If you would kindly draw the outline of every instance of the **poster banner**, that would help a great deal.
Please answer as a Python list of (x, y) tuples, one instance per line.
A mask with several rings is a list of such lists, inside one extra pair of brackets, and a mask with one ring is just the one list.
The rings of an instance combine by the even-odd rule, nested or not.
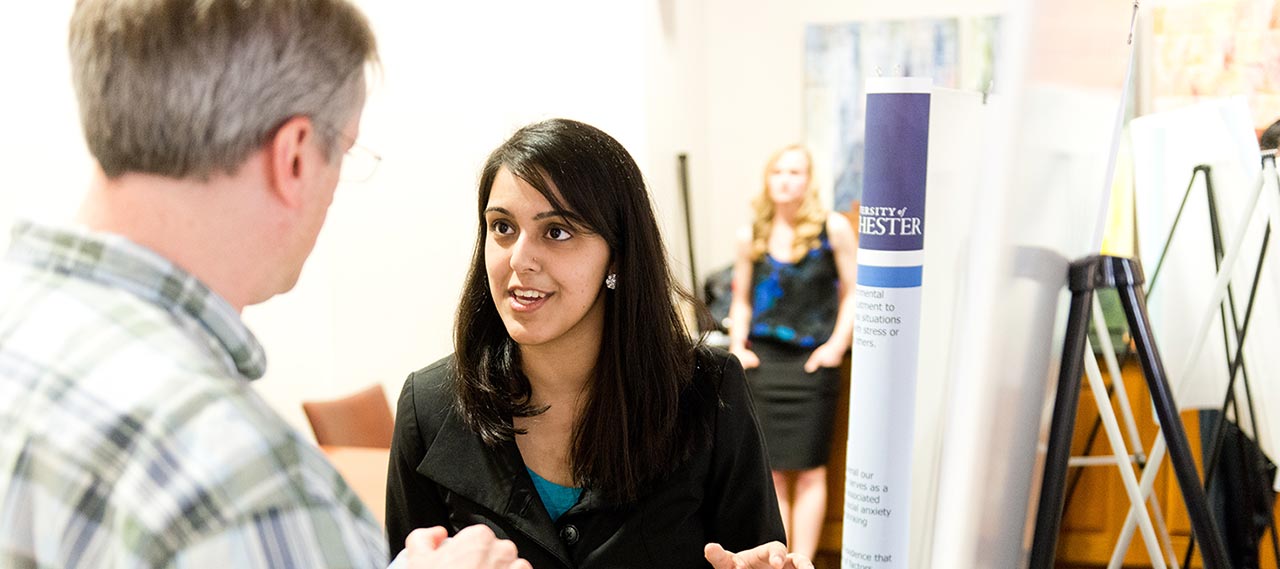
[(895, 569), (908, 567), (915, 398), (920, 329), (921, 286), (923, 270), (925, 192), (928, 151), (931, 80), (926, 78), (874, 78), (867, 81), (864, 191), (860, 207), (858, 267), (847, 455), (842, 558), (842, 569)]

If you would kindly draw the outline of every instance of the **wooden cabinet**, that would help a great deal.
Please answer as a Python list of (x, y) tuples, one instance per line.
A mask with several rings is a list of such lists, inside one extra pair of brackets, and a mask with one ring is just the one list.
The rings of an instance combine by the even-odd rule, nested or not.
[[(1129, 501), (1119, 474), (1114, 465), (1072, 468), (1070, 476), (1080, 476), (1078, 485), (1066, 504), (1057, 551), (1058, 568), (1084, 568), (1105, 567), (1109, 561), (1129, 507)], [(1165, 516), (1174, 549), (1180, 566), (1189, 541), (1190, 523), (1176, 479), (1167, 456), (1152, 488)], [(1123, 367), (1122, 374), (1144, 448), (1149, 452), (1157, 433), (1147, 387), (1138, 363), (1134, 361)], [(1073, 456), (1084, 455), (1089, 432), (1099, 414), (1086, 380), (1083, 384), (1073, 445)], [(1186, 411), (1181, 414), (1198, 470), (1202, 468), (1198, 411)], [(1125, 567), (1151, 567), (1150, 561), (1140, 533), (1136, 532), (1124, 559)], [(1112, 452), (1106, 437), (1101, 431), (1088, 455), (1105, 456)], [(1263, 538), (1264, 543), (1261, 567), (1275, 569), (1269, 535)], [(1201, 567), (1199, 548), (1191, 567)]]
[[(1105, 567), (1109, 560), (1130, 504), (1118, 471), (1113, 465), (1070, 468), (1068, 481), (1078, 477), (1078, 481), (1065, 506), (1057, 552), (1059, 567)], [(1191, 526), (1167, 457), (1152, 487), (1164, 514), (1175, 551), (1185, 551)], [(1133, 360), (1122, 368), (1122, 373), (1144, 449), (1149, 452), (1157, 433), (1147, 388), (1139, 364)], [(1109, 456), (1112, 451), (1104, 433), (1099, 433), (1091, 449), (1086, 453), (1088, 436), (1098, 416), (1098, 410), (1087, 380), (1083, 381), (1072, 452), (1072, 456)], [(1182, 415), (1198, 469), (1201, 463), (1197, 413), (1189, 410)], [(1139, 533), (1135, 531), (1135, 536), (1126, 554), (1125, 565), (1150, 566), (1146, 548)]]
[[(826, 515), (818, 550), (814, 560), (815, 569), (838, 569), (840, 564), (845, 476), (845, 463), (848, 426), (849, 381), (843, 381), (836, 409), (828, 466), (827, 499)], [(847, 378), (851, 376), (850, 359), (847, 355), (841, 367), (840, 377)]]

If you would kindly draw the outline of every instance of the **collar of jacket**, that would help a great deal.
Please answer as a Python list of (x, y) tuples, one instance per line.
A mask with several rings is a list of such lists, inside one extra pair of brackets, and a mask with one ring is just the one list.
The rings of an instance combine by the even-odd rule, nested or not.
[[(559, 536), (559, 530), (541, 504), (515, 441), (508, 441), (495, 448), (488, 447), (461, 419), (455, 412), (449, 412), (416, 470), (445, 488), (495, 513), (568, 566), (573, 566), (569, 553)], [(579, 501), (564, 516), (585, 512), (606, 506), (602, 495), (586, 487)]]

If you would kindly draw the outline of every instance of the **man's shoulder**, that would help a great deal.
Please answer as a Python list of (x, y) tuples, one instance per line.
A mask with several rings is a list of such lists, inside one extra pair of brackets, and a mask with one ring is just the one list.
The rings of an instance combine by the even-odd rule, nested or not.
[(0, 275), (0, 290), (15, 294), (0, 297), (0, 385), (9, 385), (24, 408), (0, 411), (1, 436), (17, 441), (53, 472), (89, 474), (108, 490), (105, 506), (123, 514), (141, 516), (140, 526), (162, 528), (202, 510), (221, 520), (254, 506), (252, 501), (310, 494), (293, 489), (302, 473), (321, 473), (308, 479), (337, 478), (322, 457), (268, 406), (244, 378), (234, 373), (226, 355), (195, 319), (165, 310), (125, 290), (51, 272), (18, 270)]
[(113, 452), (128, 456), (135, 441), (183, 429), (186, 423), (213, 410), (242, 389), (243, 380), (231, 375), (195, 322), (188, 322), (123, 290), (53, 273), (35, 276), (9, 270), (0, 275), (0, 382), (13, 386), (12, 395), (25, 403), (21, 412), (0, 413), (0, 420), (10, 436), (42, 441), (47, 447), (75, 454), (91, 447), (101, 454), (94, 461), (114, 465)]
[(111, 373), (120, 373), (118, 366), (134, 366), (132, 378), (169, 373), (174, 367), (215, 375), (223, 369), (212, 340), (196, 321), (151, 303), (126, 290), (71, 276), (25, 270), (12, 266), (0, 271), (0, 333), (7, 338), (1, 351), (38, 364), (56, 365), (64, 375), (88, 376), (101, 366), (116, 367)]
[[(67, 498), (42, 504), (45, 519), (90, 519), (90, 532), (108, 536), (139, 559), (160, 559), (219, 536), (230, 536), (261, 523), (310, 524), (306, 520), (325, 521), (305, 534), (338, 524), (377, 537), (377, 524), (321, 454), (278, 416), (243, 379), (187, 373), (168, 375), (154, 371), (115, 377), (113, 392), (108, 382), (68, 383), (57, 389), (29, 392), (24, 399), (42, 411), (38, 417), (16, 415), (21, 427), (0, 436), (20, 437), (26, 466), (15, 472), (0, 472), (0, 487), (9, 476), (9, 483)], [(12, 459), (0, 450), (0, 466)], [(67, 529), (51, 526), (44, 529), (57, 533)], [(0, 373), (0, 382), (11, 380)]]
[[(186, 515), (193, 501), (209, 501), (218, 517), (240, 509), (253, 494), (247, 491), (272, 478), (328, 466), (310, 455), (309, 445), (241, 378), (208, 374), (174, 365), (159, 364), (130, 370), (130, 366), (102, 365), (85, 377), (66, 377), (37, 387), (23, 397), (44, 411), (39, 418), (19, 419), (14, 426), (32, 450), (72, 469), (89, 473), (112, 488), (112, 506), (128, 510), (145, 510), (155, 520)], [(289, 481), (282, 479), (268, 482), (283, 485)]]

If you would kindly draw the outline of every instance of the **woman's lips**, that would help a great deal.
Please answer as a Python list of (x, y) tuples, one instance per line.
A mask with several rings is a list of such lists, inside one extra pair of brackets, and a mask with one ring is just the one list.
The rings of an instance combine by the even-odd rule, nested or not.
[(512, 289), (508, 291), (509, 304), (513, 311), (521, 313), (528, 313), (536, 310), (546, 303), (553, 294), (546, 292), (530, 289)]

